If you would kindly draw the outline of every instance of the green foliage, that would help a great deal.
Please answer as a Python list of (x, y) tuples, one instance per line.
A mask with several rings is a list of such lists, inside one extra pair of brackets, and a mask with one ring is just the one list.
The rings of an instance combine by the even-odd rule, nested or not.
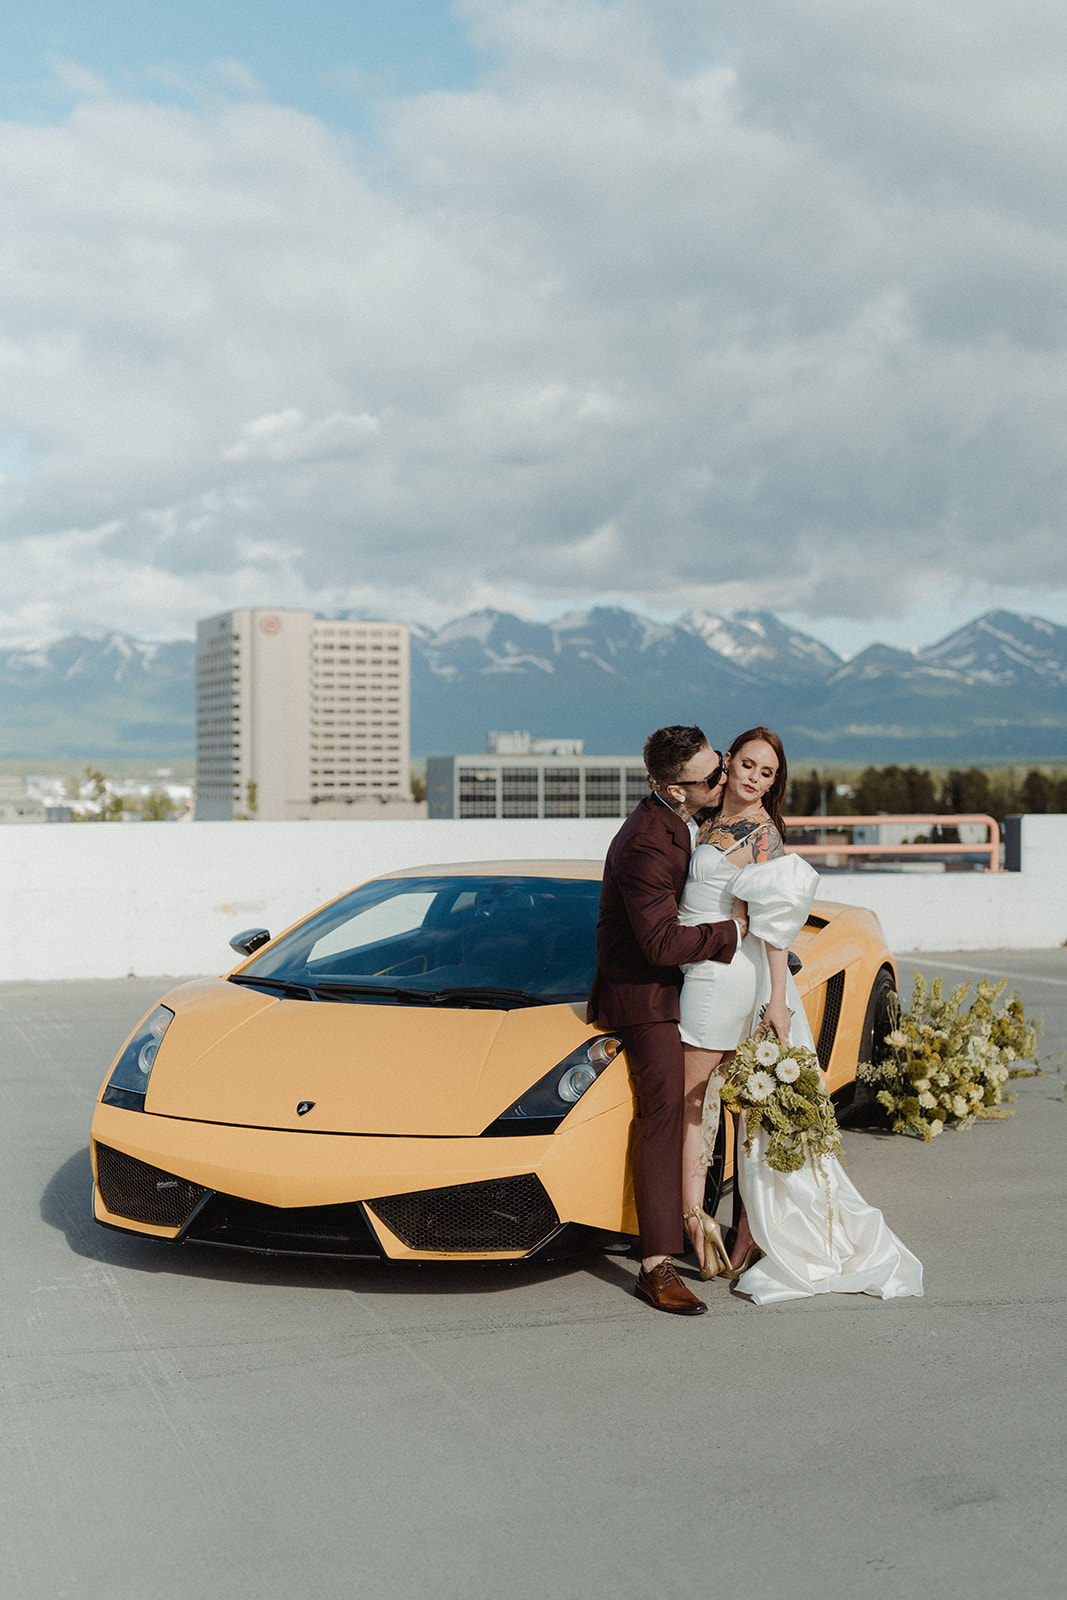
[(930, 813), (938, 807), (931, 773), (914, 767), (903, 769), (894, 765), (880, 769), (867, 768), (863, 773), (855, 790), (854, 806), (857, 814), (875, 815), (881, 812)]
[(926, 1142), (942, 1132), (945, 1125), (970, 1126), (977, 1120), (997, 1120), (1013, 1114), (1002, 1105), (1009, 1098), (1002, 1086), (1010, 1077), (1027, 1075), (1013, 1063), (1034, 1057), (1040, 1024), (1028, 1022), (1017, 993), (998, 1011), (995, 1005), (1007, 985), (1004, 977), (994, 986), (986, 978), (977, 984), (975, 1000), (964, 1010), (969, 981), (958, 985), (946, 999), (940, 976), (929, 985), (916, 971), (911, 1008), (904, 1012), (895, 996), (888, 1001), (892, 1028), (882, 1041), (888, 1053), (878, 1063), (860, 1063), (858, 1077), (877, 1087), (876, 1101), (887, 1113), (894, 1133), (913, 1133)]
[(814, 1052), (801, 1045), (781, 1046), (774, 1035), (761, 1027), (739, 1045), (732, 1062), (726, 1069), (719, 1090), (722, 1105), (731, 1111), (744, 1113), (748, 1150), (757, 1127), (768, 1129), (766, 1160), (770, 1167), (783, 1172), (798, 1170), (808, 1158), (815, 1164), (826, 1154), (841, 1155), (841, 1140), (833, 1105), (826, 1091)]
[(963, 814), (972, 813), (989, 813), (992, 802), (992, 796), (989, 775), (978, 769), (972, 768), (965, 771), (950, 770), (942, 784), (939, 799), (939, 808), (945, 811)]
[(838, 796), (836, 780), (828, 775), (822, 775), (813, 768), (807, 776), (797, 775), (791, 778), (787, 786), (784, 809), (785, 813), (797, 816), (834, 815), (847, 815), (853, 810), (854, 802), (849, 796)]
[[(806, 775), (794, 775), (788, 784), (784, 809), (786, 816), (909, 814), (920, 813), (989, 814), (1002, 825), (1006, 815), (1018, 813), (1067, 813), (1067, 774), (1061, 769), (1030, 768), (1025, 774), (1012, 767), (986, 772), (978, 768), (950, 769), (941, 775), (921, 768), (892, 766), (867, 768), (853, 781), (851, 796), (837, 796), (834, 776), (813, 769)], [(954, 842), (950, 825), (936, 836), (944, 842)]]
[(142, 800), (140, 807), (140, 813), (143, 821), (168, 821), (175, 815), (177, 808), (165, 792), (156, 790), (152, 792)]
[(243, 821), (255, 820), (258, 809), (258, 788), (255, 780), (249, 780), (246, 785), (246, 811), (234, 813), (234, 820)]
[(95, 805), (95, 809), (78, 810), (71, 808), (71, 822), (106, 822), (121, 821), (123, 812), (123, 803), (121, 797), (109, 794), (105, 775), (99, 769), (89, 766), (85, 770), (85, 776), (93, 785), (91, 800)]

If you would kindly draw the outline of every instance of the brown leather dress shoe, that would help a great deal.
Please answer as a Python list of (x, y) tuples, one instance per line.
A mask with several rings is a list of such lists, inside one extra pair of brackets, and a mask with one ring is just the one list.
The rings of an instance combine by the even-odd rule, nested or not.
[(638, 1275), (635, 1286), (635, 1293), (644, 1298), (655, 1308), (667, 1312), (685, 1315), (699, 1315), (707, 1311), (707, 1305), (691, 1292), (679, 1277), (672, 1261), (667, 1258), (647, 1273), (642, 1267)]

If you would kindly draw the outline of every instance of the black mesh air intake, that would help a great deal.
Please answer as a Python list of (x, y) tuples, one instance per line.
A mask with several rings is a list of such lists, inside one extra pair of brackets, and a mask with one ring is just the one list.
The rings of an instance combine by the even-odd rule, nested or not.
[(472, 1184), (391, 1196), (367, 1202), (388, 1228), (410, 1248), (431, 1251), (530, 1251), (559, 1225), (559, 1217), (537, 1175), (529, 1174)]
[(181, 1227), (209, 1190), (101, 1144), (96, 1145), (99, 1188), (105, 1205), (110, 1213), (138, 1222), (176, 1228)]
[(843, 971), (831, 976), (827, 981), (823, 1013), (816, 1048), (816, 1052), (821, 1069), (825, 1073), (828, 1069), (839, 1023), (844, 992), (845, 976)]
[(186, 1237), (187, 1242), (221, 1246), (267, 1254), (330, 1256), (343, 1259), (381, 1259), (382, 1253), (358, 1203), (282, 1208), (216, 1192), (195, 1219)]

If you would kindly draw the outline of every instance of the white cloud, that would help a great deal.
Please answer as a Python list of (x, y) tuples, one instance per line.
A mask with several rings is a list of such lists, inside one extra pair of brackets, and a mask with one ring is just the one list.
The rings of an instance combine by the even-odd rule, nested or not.
[(59, 87), (68, 95), (77, 98), (81, 98), (107, 95), (110, 91), (110, 85), (103, 77), (62, 56), (52, 54), (48, 59), (48, 66), (53, 77)]
[(898, 615), (930, 592), (1013, 597), (1035, 611), (1067, 608), (1064, 544), (1064, 103), (1067, 15), (1050, 1), (979, 0), (963, 14), (943, 0), (890, 0), (875, 10), (846, 0), (702, 1), (467, 0), (461, 9), (488, 64), (478, 89), (392, 100), (373, 158), (310, 117), (267, 102), (241, 63), (222, 63), (192, 108), (125, 100), (67, 64), (66, 82), (82, 103), (57, 127), (0, 124), (0, 212), (5, 218), (5, 303), (0, 315), (0, 440), (20, 441), (0, 485), (0, 539), (5, 540), (6, 634), (120, 625), (142, 595), (136, 632), (188, 632), (195, 617), (231, 604), (278, 600), (436, 620), (480, 603), (551, 609), (600, 594), (650, 609), (762, 605), (815, 619)]
[(318, 420), (308, 420), (299, 408), (289, 407), (282, 411), (254, 419), (243, 426), (237, 441), (222, 451), (222, 460), (229, 461), (293, 462), (331, 459), (352, 454), (380, 432), (380, 421), (364, 412), (356, 416), (338, 410)]

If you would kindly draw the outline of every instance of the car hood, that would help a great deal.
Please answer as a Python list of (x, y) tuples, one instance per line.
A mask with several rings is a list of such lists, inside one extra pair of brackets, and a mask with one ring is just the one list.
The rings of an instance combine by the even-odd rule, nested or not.
[(476, 1136), (535, 1082), (595, 1031), (586, 1026), (578, 1007), (564, 1004), (507, 1011), (308, 1001), (278, 998), (219, 979), (185, 985), (162, 1001), (176, 1013), (156, 1058), (144, 1105), (147, 1113), (193, 1120), (311, 1132), (421, 1136)]

